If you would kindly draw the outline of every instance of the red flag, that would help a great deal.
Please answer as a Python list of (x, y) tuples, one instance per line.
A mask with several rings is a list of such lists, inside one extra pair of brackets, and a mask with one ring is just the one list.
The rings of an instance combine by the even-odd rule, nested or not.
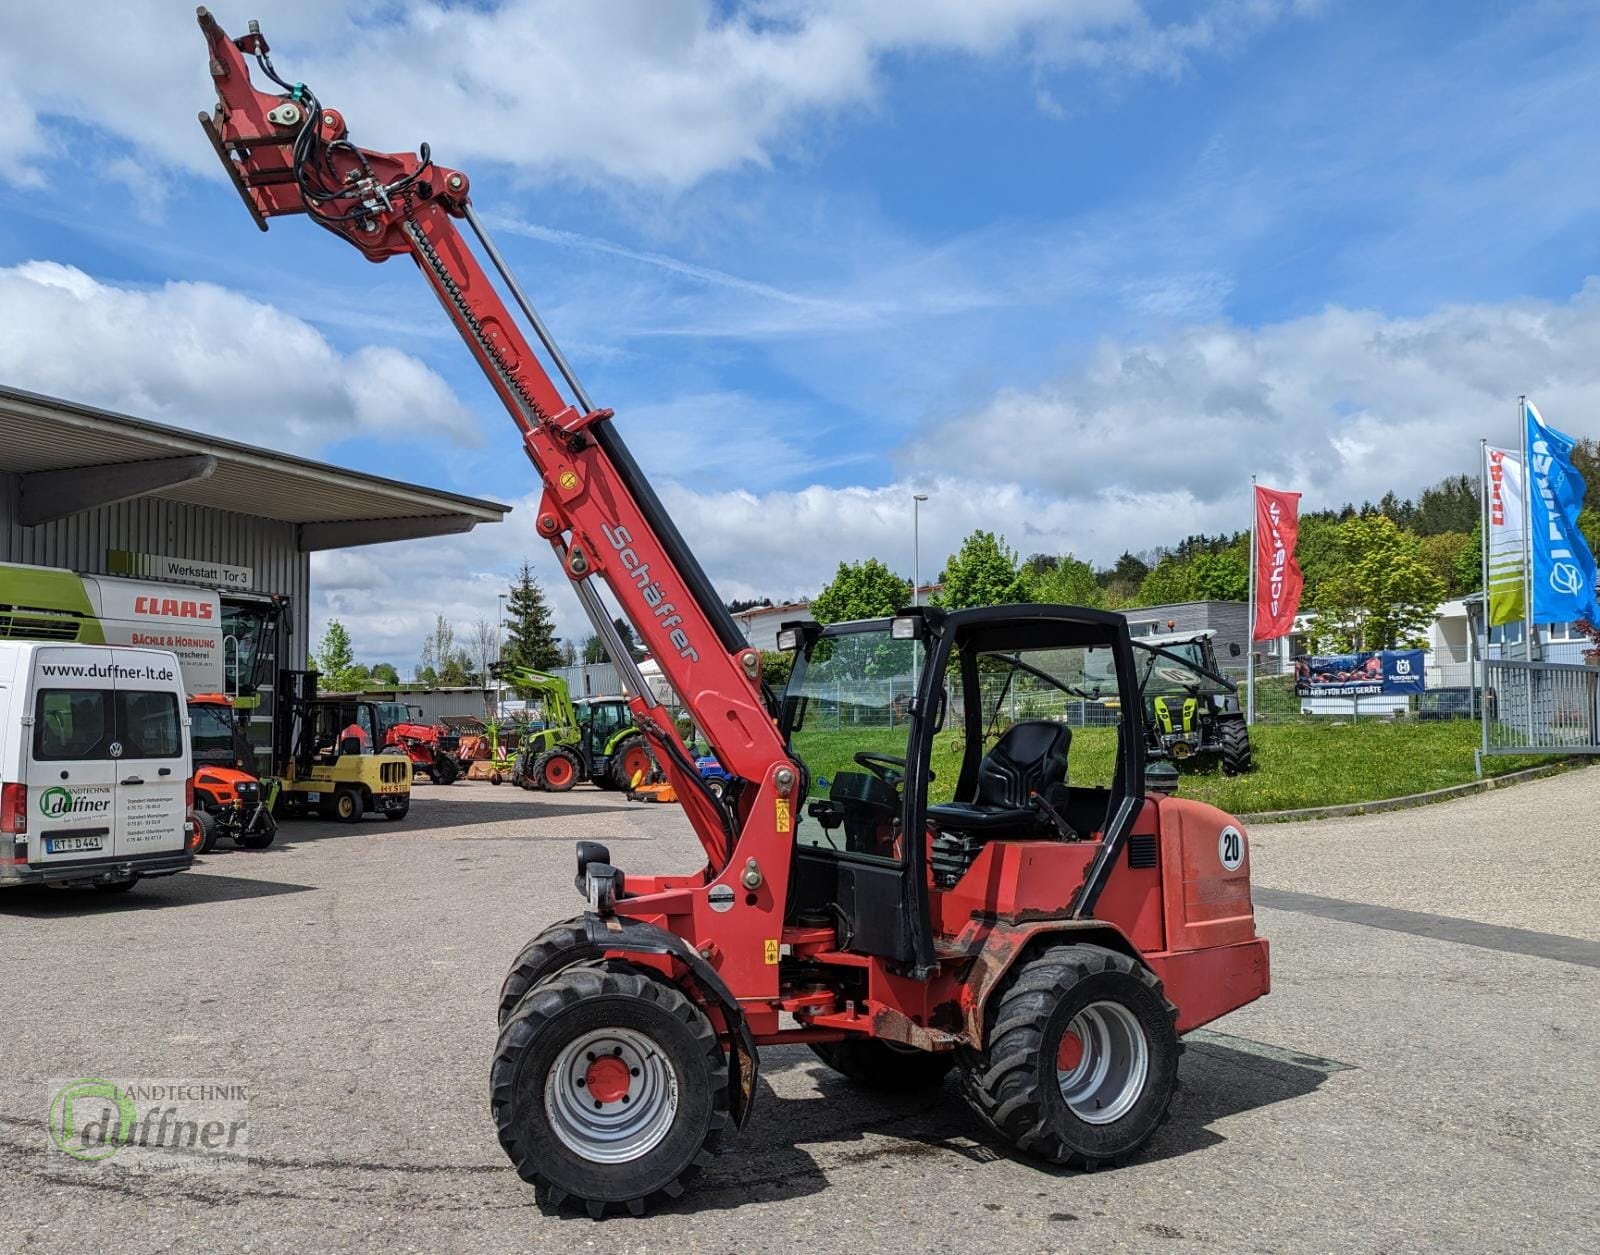
[(1265, 641), (1283, 637), (1291, 632), (1301, 599), (1303, 579), (1296, 555), (1299, 494), (1255, 487), (1255, 500), (1257, 515), (1256, 538), (1256, 593), (1254, 641)]

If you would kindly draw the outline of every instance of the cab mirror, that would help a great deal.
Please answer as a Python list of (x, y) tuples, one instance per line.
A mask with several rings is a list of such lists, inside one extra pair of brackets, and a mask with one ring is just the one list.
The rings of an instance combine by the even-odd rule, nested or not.
[(1241, 655), (1241, 646), (1236, 642), (1230, 642), (1229, 647), (1230, 656), (1237, 657)]

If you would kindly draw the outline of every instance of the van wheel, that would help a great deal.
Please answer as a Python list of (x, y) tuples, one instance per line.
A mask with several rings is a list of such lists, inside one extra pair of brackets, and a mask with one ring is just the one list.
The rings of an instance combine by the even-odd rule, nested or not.
[(337, 790), (333, 803), (333, 817), (343, 823), (354, 823), (360, 820), (364, 811), (363, 800), (358, 790), (346, 787)]
[(141, 878), (138, 874), (123, 880), (107, 883), (98, 883), (92, 886), (97, 892), (108, 893), (122, 893), (132, 889)]

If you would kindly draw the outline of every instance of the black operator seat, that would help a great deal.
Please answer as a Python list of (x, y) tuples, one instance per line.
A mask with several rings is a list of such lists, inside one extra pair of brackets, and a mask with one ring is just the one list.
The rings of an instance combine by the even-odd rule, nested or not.
[(1067, 725), (1048, 721), (1026, 721), (1013, 724), (979, 763), (977, 797), (973, 802), (954, 802), (927, 807), (927, 818), (940, 829), (990, 837), (1025, 835), (1038, 829), (1041, 819), (1032, 799), (1034, 794), (1043, 795), (1051, 785), (1064, 785), (1072, 730)]

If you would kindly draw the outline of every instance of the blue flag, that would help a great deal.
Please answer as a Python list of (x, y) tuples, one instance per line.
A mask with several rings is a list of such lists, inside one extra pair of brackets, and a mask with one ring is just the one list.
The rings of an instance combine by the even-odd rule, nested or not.
[(1532, 620), (1538, 623), (1561, 623), (1583, 618), (1600, 624), (1600, 604), (1596, 592), (1596, 562), (1577, 526), (1587, 486), (1570, 461), (1575, 440), (1548, 426), (1533, 404), (1525, 403), (1529, 480), (1533, 601)]

